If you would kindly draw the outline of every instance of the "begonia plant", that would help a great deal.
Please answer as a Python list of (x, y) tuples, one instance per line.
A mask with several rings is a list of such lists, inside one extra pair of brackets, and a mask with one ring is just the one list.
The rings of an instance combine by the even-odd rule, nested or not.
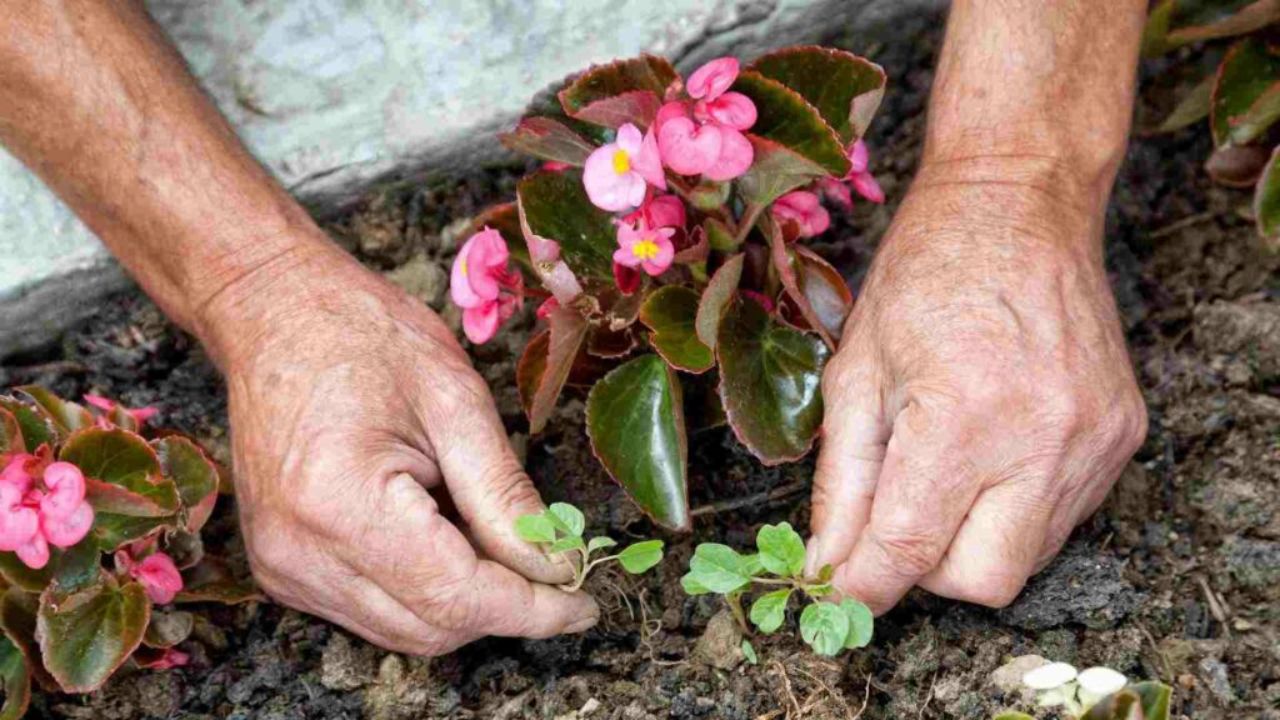
[(177, 647), (191, 633), (194, 616), (169, 605), (192, 602), (241, 602), (258, 597), (252, 586), (237, 580), (214, 558), (205, 558), (199, 532), (212, 513), (220, 487), (219, 468), (196, 443), (177, 433), (148, 431), (147, 424), (157, 412), (152, 408), (129, 409), (100, 396), (85, 395), (87, 407), (62, 399), (41, 387), (27, 386), (0, 397), (0, 663), (0, 683), (5, 691), (0, 720), (20, 719), (27, 709), (33, 679), (46, 690), (79, 693), (94, 691), (127, 661), (144, 668), (163, 669), (185, 665), (189, 657)]
[(1144, 33), (1143, 50), (1149, 56), (1159, 56), (1191, 42), (1235, 37), (1218, 66), (1191, 89), (1156, 130), (1170, 132), (1207, 119), (1215, 149), (1204, 168), (1215, 181), (1228, 186), (1254, 189), (1253, 210), (1259, 233), (1274, 246), (1280, 246), (1280, 4), (1272, 0), (1224, 0), (1216, 3), (1199, 0), (1162, 0), (1153, 7)]
[[(882, 98), (886, 77), (881, 67), (851, 53), (818, 47), (792, 47), (768, 54), (743, 67), (729, 56), (710, 61), (684, 79), (667, 60), (649, 55), (592, 67), (535, 98), (526, 116), (500, 139), (507, 147), (541, 159), (543, 167), (519, 181), (515, 201), (485, 210), (457, 254), (451, 276), (451, 298), (461, 308), (464, 333), (474, 343), (487, 342), (527, 299), (535, 299), (540, 323), (518, 363), (517, 385), (532, 433), (543, 431), (565, 387), (589, 387), (585, 426), (594, 454), (637, 504), (659, 524), (687, 530), (687, 428), (727, 422), (743, 445), (767, 465), (796, 460), (810, 451), (823, 416), (819, 377), (836, 345), (853, 300), (840, 272), (803, 244), (830, 226), (829, 207), (851, 209), (854, 193), (876, 204), (885, 198), (868, 167), (868, 152), (862, 138)], [(699, 408), (686, 423), (685, 405)]]

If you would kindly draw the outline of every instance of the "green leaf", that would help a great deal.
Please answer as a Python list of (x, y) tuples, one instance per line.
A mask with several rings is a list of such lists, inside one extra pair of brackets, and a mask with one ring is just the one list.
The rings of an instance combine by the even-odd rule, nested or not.
[(513, 151), (523, 153), (545, 160), (564, 163), (579, 167), (583, 166), (587, 158), (596, 146), (558, 120), (546, 117), (535, 116), (521, 119), (513, 131), (499, 134), (498, 138), (502, 145)]
[(1130, 685), (1128, 689), (1139, 696), (1144, 715), (1143, 720), (1169, 720), (1170, 706), (1171, 687), (1162, 683), (1153, 681), (1146, 681)]
[(527, 542), (534, 543), (553, 543), (556, 539), (554, 522), (544, 513), (530, 514), (519, 516), (515, 523), (515, 529), (519, 537)]
[(558, 530), (570, 536), (581, 537), (585, 530), (586, 519), (583, 513), (573, 505), (561, 502), (550, 504), (548, 511), (548, 517)]
[(56, 431), (50, 419), (46, 416), (31, 406), (15, 398), (8, 396), (0, 396), (0, 407), (13, 414), (19, 425), (27, 451), (34, 452), (40, 445), (48, 443), (52, 445), (56, 438)]
[(754, 71), (747, 70), (740, 73), (732, 89), (749, 97), (757, 107), (758, 119), (751, 129), (752, 134), (779, 144), (820, 166), (833, 177), (843, 177), (850, 171), (850, 164), (840, 137), (821, 115), (801, 94), (781, 83)]
[(33, 385), (18, 387), (18, 391), (25, 395), (35, 404), (37, 409), (53, 426), (58, 436), (65, 438), (75, 431), (90, 427), (94, 424), (93, 416), (88, 410), (76, 403), (64, 400), (42, 387)]
[(95, 543), (102, 552), (113, 552), (121, 546), (144, 537), (165, 526), (177, 526), (178, 520), (176, 515), (152, 517), (139, 517), (103, 512), (98, 512), (95, 516), (94, 524), (91, 533)]
[(589, 393), (586, 414), (588, 436), (594, 453), (612, 477), (618, 481), (636, 504), (662, 526), (677, 530), (688, 529), (690, 522), (687, 498), (687, 446), (680, 384), (674, 373), (658, 355), (642, 355), (616, 368), (597, 383)]
[(1213, 95), (1210, 120), (1215, 144), (1221, 146), (1228, 144), (1244, 144), (1261, 134), (1280, 114), (1280, 53), (1259, 38), (1245, 38), (1229, 50), (1219, 69)]
[(140, 436), (120, 428), (107, 429), (92, 427), (77, 432), (69, 438), (60, 451), (60, 459), (76, 465), (86, 475), (87, 496), (95, 510), (134, 517), (155, 517), (174, 514), (179, 509), (179, 495), (172, 479), (162, 477), (160, 462), (154, 451)]
[(745, 174), (737, 180), (739, 193), (743, 200), (752, 205), (761, 207), (769, 205), (775, 200), (790, 191), (809, 184), (816, 179), (828, 176), (829, 172), (820, 164), (778, 142), (749, 133), (748, 138), (752, 145), (754, 153), (753, 164)]
[(657, 565), (663, 557), (663, 541), (655, 539), (634, 543), (618, 553), (617, 559), (624, 569), (631, 574), (640, 574)]
[(1180, 99), (1172, 111), (1154, 130), (1158, 133), (1170, 133), (1189, 126), (1207, 117), (1211, 109), (1213, 89), (1216, 83), (1216, 73), (1210, 73), (1196, 84), (1187, 94)]
[(753, 553), (743, 556), (742, 573), (750, 577), (754, 577), (764, 572), (765, 568), (760, 553)]
[(94, 542), (82, 541), (72, 548), (64, 549), (50, 546), (50, 558), (45, 567), (38, 570), (29, 568), (13, 552), (0, 552), (0, 574), (7, 583), (27, 592), (38, 593), (43, 591), (58, 578), (64, 591), (69, 591), (96, 579), (101, 560)]
[(1036, 720), (1033, 716), (1023, 713), (1015, 711), (1005, 711), (995, 716), (992, 720)]
[(837, 655), (843, 650), (849, 633), (849, 619), (845, 612), (838, 606), (830, 602), (823, 601), (809, 604), (800, 615), (800, 628), (802, 639), (811, 646), (817, 654), (830, 657)]
[(11, 453), (24, 453), (26, 448), (19, 421), (11, 412), (0, 406), (0, 456)]
[(821, 424), (823, 409), (820, 388), (821, 374), (829, 353), (820, 339), (785, 326), (772, 319), (758, 303), (737, 298), (731, 302), (721, 322), (716, 352), (721, 374), (720, 392), (728, 419), (738, 439), (765, 464), (773, 465), (797, 459), (808, 452)]
[(872, 638), (874, 629), (874, 616), (868, 607), (860, 602), (846, 598), (838, 605), (847, 617), (849, 626), (844, 642), (844, 649), (854, 649), (866, 646)]
[(759, 597), (751, 606), (749, 617), (751, 621), (763, 633), (770, 634), (780, 628), (785, 619), (786, 608), (792, 593), (792, 588), (786, 588), (767, 593)]
[(790, 88), (805, 98), (837, 133), (846, 146), (864, 134), (882, 99), (887, 78), (882, 67), (847, 51), (815, 46), (789, 47), (758, 58), (749, 68)]
[(144, 644), (153, 648), (171, 648), (184, 641), (189, 637), (194, 626), (194, 617), (191, 613), (184, 611), (153, 611), (143, 639)]
[(1141, 708), (1141, 698), (1131, 690), (1126, 688), (1103, 698), (1095, 703), (1079, 720), (1130, 720), (1133, 716), (1134, 711)]
[(729, 302), (736, 296), (744, 265), (744, 255), (738, 254), (727, 258), (712, 276), (706, 287), (698, 304), (695, 321), (696, 334), (703, 344), (713, 350), (715, 349), (718, 331), (722, 315)]
[(44, 667), (36, 638), (37, 614), (39, 607), (39, 594), (26, 592), (16, 587), (10, 587), (4, 594), (3, 599), (0, 603), (0, 625), (3, 629), (4, 636), (17, 647), (27, 660), (27, 667), (38, 683), (46, 690), (56, 690), (56, 683)]
[(691, 571), (680, 578), (682, 588), (687, 594), (692, 596), (703, 595), (712, 593), (712, 590), (703, 585), (696, 579)]
[(748, 639), (744, 638), (742, 641), (740, 648), (747, 662), (752, 665), (758, 665), (758, 656), (754, 647)]
[(0, 552), (0, 575), (6, 583), (25, 591), (37, 593), (42, 592), (52, 579), (61, 550), (57, 548), (50, 547), (51, 558), (44, 568), (36, 570), (30, 568), (18, 558), (14, 552)]
[(525, 177), (517, 186), (518, 207), (522, 225), (527, 228), (526, 241), (531, 245), (536, 241), (528, 237), (528, 233), (559, 243), (563, 259), (577, 276), (595, 277), (612, 283), (612, 255), (616, 245), (616, 232), (612, 215), (594, 206), (586, 194), (580, 171), (566, 170), (558, 172), (539, 171)]
[(215, 602), (226, 605), (234, 605), (264, 599), (251, 580), (236, 577), (224, 563), (213, 558), (206, 557), (200, 564), (188, 570), (183, 571), (184, 589), (175, 596), (175, 603)]
[(159, 461), (162, 475), (173, 482), (187, 516), (186, 529), (197, 533), (210, 516), (217, 498), (218, 482), (217, 468), (200, 447), (186, 437), (172, 435), (151, 442)]
[(853, 306), (853, 296), (839, 271), (807, 247), (797, 245), (794, 249), (795, 268), (799, 288), (816, 320), (825, 331), (838, 342), (842, 335), (843, 326)]
[(0, 637), (0, 684), (4, 691), (3, 705), (0, 705), (0, 720), (18, 720), (25, 715), (30, 701), (31, 691), (31, 677), (26, 658), (20, 649), (6, 637)]
[(690, 561), (690, 570), (686, 576), (692, 583), (711, 592), (726, 594), (745, 588), (751, 583), (751, 577), (746, 571), (744, 558), (730, 547), (715, 543), (700, 543)]
[(585, 545), (581, 536), (567, 536), (561, 538), (553, 543), (548, 549), (547, 553), (557, 553), (568, 552), (585, 549)]
[(805, 561), (805, 547), (802, 539), (787, 521), (776, 525), (766, 524), (760, 528), (757, 534), (757, 545), (763, 567), (770, 572), (781, 577), (797, 577), (803, 573)]
[(90, 692), (100, 687), (140, 644), (149, 620), (151, 605), (142, 586), (134, 581), (118, 586), (113, 579), (90, 586), (68, 596), (59, 596), (47, 591), (42, 597), (37, 619), (36, 636), (40, 644), (45, 666), (65, 692), (74, 693)]
[(1275, 246), (1280, 239), (1280, 146), (1278, 146), (1268, 162), (1259, 181), (1255, 192), (1254, 207), (1259, 233), (1265, 238), (1270, 239)]
[(834, 567), (831, 563), (827, 563), (820, 568), (816, 578), (819, 583), (826, 583), (830, 582), (834, 575)]
[(674, 368), (697, 374), (704, 372), (713, 366), (714, 358), (711, 349), (701, 341), (695, 331), (695, 321), (699, 307), (699, 295), (692, 288), (668, 284), (649, 295), (640, 311), (640, 321), (653, 331), (650, 335), (650, 341), (655, 350)]
[(564, 111), (571, 116), (585, 121), (616, 128), (628, 121), (646, 127), (650, 124), (668, 89), (679, 77), (667, 59), (645, 54), (639, 57), (591, 67), (572, 80), (558, 95)]
[(1151, 12), (1142, 38), (1142, 52), (1148, 56), (1155, 56), (1190, 42), (1245, 34), (1261, 28), (1280, 19), (1280, 3), (1275, 0), (1162, 0)]
[(617, 541), (609, 537), (603, 536), (599, 536), (591, 539), (587, 544), (587, 549), (588, 553), (593, 553), (597, 551), (610, 548), (617, 545)]

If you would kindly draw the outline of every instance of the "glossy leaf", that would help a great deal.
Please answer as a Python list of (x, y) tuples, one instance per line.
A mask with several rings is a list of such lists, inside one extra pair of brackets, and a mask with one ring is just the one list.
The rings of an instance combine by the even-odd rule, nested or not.
[(751, 584), (751, 576), (744, 557), (728, 546), (716, 543), (701, 543), (696, 547), (695, 552), (690, 561), (688, 573), (684, 576), (689, 582), (682, 581), (687, 592), (691, 584), (695, 589), (704, 589), (709, 592), (728, 594), (742, 589)]
[(800, 630), (802, 638), (817, 654), (829, 657), (839, 654), (844, 648), (849, 632), (849, 619), (845, 612), (835, 603), (820, 601), (807, 605), (800, 615)]
[(585, 530), (585, 516), (579, 509), (567, 503), (558, 502), (550, 505), (547, 512), (549, 518), (558, 531), (570, 536), (581, 537)]
[(101, 686), (141, 643), (149, 620), (151, 605), (142, 586), (134, 581), (119, 586), (112, 580), (85, 588), (68, 596), (56, 596), (49, 591), (42, 597), (37, 619), (37, 636), (46, 667), (64, 691), (78, 693), (91, 692)]
[(518, 517), (514, 525), (518, 536), (524, 541), (534, 543), (552, 543), (556, 540), (555, 525), (546, 513), (523, 515)]
[(182, 572), (185, 587), (175, 597), (175, 603), (215, 602), (226, 605), (234, 605), (263, 599), (262, 595), (250, 580), (239, 578), (232, 574), (225, 564), (215, 559), (207, 557), (198, 566)]
[(545, 337), (536, 336), (526, 349), (517, 368), (517, 383), (523, 398), (528, 397), (526, 408), (531, 434), (541, 432), (550, 418), (563, 387), (567, 380), (581, 349), (589, 327), (585, 318), (578, 311), (557, 307), (548, 317), (549, 331)]
[(574, 118), (615, 128), (626, 122), (634, 122), (645, 128), (650, 124), (668, 89), (679, 77), (667, 59), (645, 54), (639, 57), (591, 67), (573, 79), (558, 95), (564, 111)]
[(581, 167), (595, 147), (592, 143), (556, 119), (544, 117), (528, 117), (522, 119), (512, 131), (498, 135), (501, 144), (511, 150), (533, 156), (545, 160)]
[(864, 647), (869, 643), (873, 636), (874, 626), (874, 617), (870, 609), (862, 603), (851, 599), (844, 599), (839, 606), (846, 616), (849, 622), (849, 629), (844, 642), (844, 649), (854, 649)]
[(722, 315), (729, 302), (736, 296), (743, 270), (744, 256), (739, 254), (727, 258), (712, 276), (703, 292), (698, 305), (695, 322), (696, 334), (703, 344), (714, 350), (716, 345), (719, 327)]
[(1216, 73), (1211, 73), (1204, 78), (1182, 97), (1172, 111), (1154, 130), (1160, 133), (1167, 133), (1176, 131), (1200, 121), (1208, 116), (1211, 108), (1213, 91), (1216, 81)]
[(0, 407), (0, 457), (10, 453), (23, 453), (26, 449), (18, 419), (8, 410)]
[(819, 178), (828, 176), (829, 172), (821, 164), (778, 142), (752, 134), (748, 134), (754, 153), (754, 161), (749, 170), (737, 181), (740, 194), (743, 200), (755, 206), (763, 207), (790, 191), (809, 184)]
[(1151, 11), (1143, 36), (1143, 53), (1149, 56), (1158, 55), (1190, 42), (1245, 34), (1261, 28), (1280, 19), (1280, 0), (1161, 0)]
[(83, 541), (72, 548), (64, 549), (50, 546), (50, 558), (46, 565), (38, 570), (30, 568), (11, 552), (0, 552), (0, 574), (8, 584), (27, 592), (38, 593), (43, 591), (57, 578), (62, 578), (64, 588), (69, 588), (78, 584), (77, 578), (83, 578), (90, 568), (97, 568), (99, 557), (91, 542)]
[(1219, 146), (1230, 144), (1244, 144), (1255, 138), (1280, 116), (1280, 50), (1271, 49), (1267, 43), (1257, 38), (1248, 38), (1231, 47), (1219, 68), (1211, 106), (1211, 125), (1215, 144)]
[(176, 515), (150, 517), (142, 517), (102, 512), (97, 512), (91, 534), (100, 550), (104, 552), (113, 552), (124, 544), (146, 537), (162, 527), (178, 525), (178, 519)]
[(720, 325), (716, 352), (721, 374), (720, 394), (731, 426), (739, 440), (768, 466), (797, 459), (809, 451), (820, 426), (823, 412), (819, 381), (829, 352), (819, 338), (782, 325), (770, 317), (758, 303), (738, 298), (731, 302)]
[(627, 573), (634, 574), (640, 574), (657, 565), (663, 557), (663, 541), (655, 539), (634, 543), (618, 553), (617, 559)]
[(159, 461), (162, 475), (172, 481), (176, 488), (183, 508), (187, 514), (186, 529), (197, 533), (210, 516), (217, 498), (218, 480), (217, 468), (200, 447), (183, 436), (171, 435), (151, 443)]
[(614, 369), (593, 387), (588, 397), (586, 415), (588, 433), (594, 453), (612, 477), (618, 481), (637, 505), (661, 525), (676, 530), (687, 529), (690, 522), (687, 499), (687, 442), (684, 424), (681, 390), (678, 378), (658, 355), (642, 355)]
[(824, 259), (805, 246), (795, 246), (794, 250), (796, 271), (800, 289), (815, 317), (828, 334), (837, 341), (841, 338), (844, 323), (853, 307), (853, 294), (839, 272)]
[(144, 636), (143, 641), (146, 646), (154, 648), (170, 648), (186, 640), (190, 635), (194, 626), (194, 617), (191, 613), (183, 611), (154, 611), (151, 617)]
[(1169, 686), (1159, 682), (1145, 681), (1131, 685), (1127, 688), (1139, 696), (1144, 715), (1144, 720), (1168, 720), (1170, 711), (1170, 699), (1172, 690)]
[(699, 295), (693, 289), (682, 286), (671, 285), (660, 288), (649, 295), (640, 311), (640, 321), (653, 331), (650, 335), (650, 344), (674, 368), (697, 374), (704, 372), (713, 366), (714, 358), (711, 349), (700, 340), (695, 330), (695, 322), (699, 307)]
[(28, 452), (34, 452), (40, 445), (54, 442), (56, 438), (56, 431), (51, 420), (32, 406), (17, 399), (9, 396), (0, 396), (0, 407), (13, 414), (18, 423), (24, 439), (24, 443)]
[(794, 577), (803, 574), (805, 559), (805, 548), (803, 540), (787, 521), (776, 525), (767, 524), (761, 527), (757, 535), (757, 545), (762, 566), (769, 572), (782, 577)]
[(38, 410), (53, 426), (59, 436), (63, 438), (78, 430), (92, 426), (94, 422), (93, 416), (88, 410), (76, 403), (64, 400), (41, 386), (28, 385), (18, 388), (18, 391), (30, 398)]
[(0, 684), (3, 688), (4, 694), (3, 703), (0, 707), (0, 720), (18, 720), (26, 714), (31, 695), (31, 677), (26, 658), (20, 649), (6, 637), (0, 637)]
[(1265, 238), (1269, 239), (1274, 247), (1280, 239), (1280, 146), (1273, 153), (1258, 183), (1254, 200), (1254, 210), (1259, 232)]
[(40, 600), (39, 593), (26, 592), (16, 587), (10, 587), (4, 594), (3, 599), (0, 603), (0, 625), (3, 629), (4, 636), (18, 648), (26, 658), (29, 671), (42, 688), (49, 691), (58, 690), (57, 685), (53, 678), (44, 667), (40, 654), (40, 649), (36, 639), (37, 616)]
[(160, 462), (155, 452), (140, 436), (119, 428), (106, 429), (93, 427), (78, 431), (67, 440), (59, 454), (60, 459), (75, 464), (86, 476), (87, 498), (97, 511), (135, 517), (155, 517), (173, 515), (179, 509), (179, 496), (173, 480), (162, 477)]
[(882, 99), (886, 82), (885, 71), (878, 65), (846, 51), (815, 46), (801, 46), (779, 50), (761, 57), (751, 64), (750, 69), (779, 82), (803, 96), (821, 115), (847, 145), (864, 134)]
[(525, 177), (517, 186), (518, 207), (522, 225), (527, 228), (526, 241), (531, 245), (536, 242), (529, 234), (559, 243), (563, 259), (574, 273), (581, 277), (596, 277), (612, 283), (612, 255), (616, 245), (616, 232), (612, 215), (594, 206), (590, 201), (583, 186), (581, 173), (575, 169), (558, 172), (540, 171)]
[(747, 69), (740, 74), (732, 89), (749, 97), (757, 108), (758, 118), (751, 130), (752, 134), (779, 144), (820, 166), (833, 177), (842, 177), (850, 171), (850, 164), (839, 135), (823, 118), (821, 114), (798, 93), (779, 82)]
[(768, 634), (775, 632), (784, 623), (786, 607), (793, 591), (789, 587), (764, 594), (755, 600), (750, 609), (749, 620), (762, 632)]
[(1237, 146), (1227, 145), (1215, 149), (1204, 165), (1205, 170), (1215, 182), (1232, 187), (1251, 188), (1255, 186), (1267, 164), (1271, 154), (1271, 149), (1256, 145)]
[[(776, 220), (771, 216), (764, 219), (765, 234), (769, 243), (771, 261), (784, 288), (792, 303), (798, 308), (808, 327), (816, 331), (830, 350), (836, 350), (836, 337), (829, 330), (829, 324), (843, 325), (843, 317), (836, 318), (838, 310), (830, 309), (827, 317), (820, 316), (809, 300), (809, 296), (802, 286), (802, 268), (794, 250), (786, 242)], [(838, 292), (832, 287), (823, 287), (824, 279), (829, 286), (829, 279), (823, 277), (821, 269), (811, 256), (808, 264), (814, 276), (814, 292), (836, 305), (839, 298), (823, 296), (822, 290), (827, 290), (827, 296)]]

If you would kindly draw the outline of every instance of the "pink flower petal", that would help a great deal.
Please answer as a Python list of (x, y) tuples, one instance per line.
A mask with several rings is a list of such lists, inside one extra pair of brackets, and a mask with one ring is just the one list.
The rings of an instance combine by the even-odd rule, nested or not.
[(655, 277), (660, 275), (670, 268), (674, 258), (675, 252), (669, 233), (656, 235), (649, 238), (657, 244), (658, 251), (655, 257), (642, 263), (642, 269), (651, 276)]
[(745, 131), (753, 126), (757, 119), (757, 110), (753, 102), (745, 95), (735, 92), (727, 92), (713, 102), (708, 104), (707, 111), (710, 117), (715, 121), (741, 131)]
[(651, 131), (657, 136), (665, 123), (676, 118), (688, 118), (688, 108), (684, 102), (677, 101), (673, 101), (665, 104), (660, 108), (651, 127)]
[(773, 214), (781, 220), (792, 221), (798, 226), (802, 237), (811, 237), (825, 231), (830, 226), (830, 216), (820, 203), (816, 194), (806, 191), (794, 191), (779, 198), (772, 207)]
[(734, 179), (744, 174), (750, 167), (754, 158), (754, 151), (750, 142), (743, 134), (732, 128), (725, 126), (721, 126), (722, 145), (716, 161), (703, 172), (705, 178), (716, 181), (725, 181)]
[(142, 584), (151, 600), (157, 604), (166, 604), (172, 601), (175, 596), (183, 587), (183, 580), (172, 558), (164, 553), (158, 552), (143, 559), (130, 569), (130, 574)]
[(35, 456), (28, 454), (15, 454), (5, 465), (0, 474), (0, 483), (17, 487), (19, 495), (26, 492), (33, 480), (27, 469), (28, 464), (35, 460)]
[(149, 407), (135, 408), (127, 411), (139, 425), (144, 424), (159, 412), (159, 408), (147, 406)]
[(545, 319), (553, 312), (560, 307), (559, 301), (554, 297), (549, 297), (536, 309), (535, 314), (538, 319)]
[(663, 162), (680, 175), (697, 175), (703, 173), (714, 164), (721, 155), (722, 135), (720, 128), (714, 125), (696, 126), (693, 121), (686, 117), (676, 117), (664, 123), (658, 135), (658, 142)]
[(610, 143), (597, 149), (588, 157), (584, 167), (583, 183), (591, 202), (599, 208), (611, 212), (626, 211), (643, 200), (632, 202), (634, 196), (635, 178), (640, 180), (641, 194), (643, 194), (643, 179), (633, 172), (617, 173), (614, 162), (614, 155), (621, 150), (618, 145)]
[(47, 565), (50, 555), (48, 544), (42, 535), (38, 532), (33, 535), (29, 541), (18, 547), (15, 551), (19, 559), (25, 564), (32, 569), (38, 570), (43, 568)]
[(739, 63), (737, 59), (732, 57), (721, 57), (704, 64), (690, 76), (686, 84), (686, 88), (690, 97), (713, 101), (728, 89), (737, 78), (739, 71)]
[(505, 268), (509, 254), (505, 242), (496, 230), (487, 227), (468, 239), (458, 253), (451, 272), (450, 289), (453, 302), (463, 308), (474, 307), (496, 298), (499, 292), (498, 282), (494, 275), (494, 269)]
[(86, 403), (105, 412), (109, 412), (116, 407), (116, 403), (108, 398), (91, 394), (86, 394), (82, 396)]
[(85, 498), (85, 479), (80, 469), (71, 463), (59, 461), (51, 464), (44, 470), (43, 481), (50, 492), (40, 500), (41, 514), (56, 518), (65, 518), (79, 508)]
[[(3, 497), (4, 506), (0, 508), (0, 551), (15, 551), (32, 541), (39, 534), (39, 514), (35, 509), (18, 505), (10, 502), (11, 498)], [(1, 490), (0, 490), (0, 494), (8, 494)]]
[(618, 128), (615, 140), (616, 145), (630, 156), (638, 155), (641, 149), (643, 136), (639, 129), (632, 123), (626, 123)]
[[(628, 296), (632, 295), (639, 289), (642, 278), (639, 272), (632, 267), (615, 262), (612, 267), (615, 281), (618, 288), (623, 295)], [(620, 248), (615, 254), (615, 260), (618, 254), (624, 252)]]
[(849, 186), (843, 182), (830, 178), (821, 178), (818, 182), (818, 187), (823, 196), (828, 200), (846, 211), (852, 210), (853, 204), (851, 192)]
[(463, 309), (462, 323), (465, 335), (472, 343), (481, 344), (488, 342), (496, 333), (501, 321), (499, 314), (499, 302), (494, 299), (476, 308), (467, 308)]
[(873, 175), (869, 173), (860, 173), (852, 176), (850, 182), (855, 190), (863, 197), (869, 201), (876, 204), (883, 204), (885, 200), (885, 195), (880, 185)]
[(860, 139), (849, 147), (847, 156), (851, 164), (850, 176), (857, 174), (866, 172), (869, 166), (869, 151), (864, 141)]
[(82, 540), (88, 533), (92, 527), (95, 515), (93, 509), (88, 502), (81, 501), (71, 512), (63, 516), (52, 516), (48, 514), (42, 514), (40, 521), (40, 528), (46, 540), (51, 544), (59, 547), (66, 548), (73, 546)]
[(683, 202), (674, 195), (663, 195), (652, 198), (646, 205), (641, 208), (642, 217), (645, 227), (653, 229), (666, 227), (683, 228), (687, 225), (686, 211)]
[(631, 166), (635, 173), (639, 174), (648, 184), (665, 191), (667, 187), (661, 156), (655, 132), (651, 129), (643, 137), (639, 152), (631, 156)]
[(190, 656), (186, 653), (173, 648), (168, 648), (163, 650), (162, 654), (158, 658), (143, 661), (137, 655), (133, 656), (139, 667), (146, 669), (160, 671), (182, 667), (186, 666), (190, 660)]

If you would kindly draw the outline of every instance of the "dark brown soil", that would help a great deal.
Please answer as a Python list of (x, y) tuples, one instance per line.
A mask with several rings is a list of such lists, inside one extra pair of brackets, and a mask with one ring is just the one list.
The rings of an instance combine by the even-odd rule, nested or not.
[[(430, 662), (387, 654), (314, 619), (268, 604), (232, 610), (210, 608), (196, 638), (184, 645), (196, 659), (186, 670), (121, 677), (91, 697), (39, 696), (31, 715), (60, 718), (325, 718), (523, 718), (558, 719), (727, 718), (983, 718), (1017, 701), (991, 682), (992, 673), (1013, 656), (1031, 653), (1084, 665), (1098, 663), (1174, 685), (1176, 716), (1280, 719), (1280, 258), (1264, 253), (1240, 210), (1248, 197), (1209, 185), (1198, 168), (1209, 147), (1202, 131), (1190, 130), (1174, 136), (1134, 140), (1108, 215), (1108, 261), (1151, 416), (1150, 436), (1102, 511), (1077, 532), (1066, 551), (1006, 610), (992, 611), (916, 594), (879, 622), (873, 647), (835, 660), (817, 659), (787, 633), (755, 640), (761, 664), (735, 663), (736, 637), (719, 622), (707, 626), (719, 610), (716, 600), (683, 596), (677, 581), (696, 541), (711, 540), (746, 546), (762, 521), (806, 526), (809, 464), (763, 469), (721, 428), (691, 438), (691, 500), (697, 506), (782, 489), (782, 498), (697, 516), (693, 537), (671, 536), (661, 579), (602, 578), (592, 588), (607, 610), (603, 624), (584, 635), (543, 641), (488, 640)], [(138, 294), (120, 296), (54, 349), (0, 366), (0, 385), (40, 381), (72, 396), (91, 389), (164, 408), (164, 423), (193, 433), (226, 457), (226, 421), (222, 384), (196, 345), (175, 330)], [(488, 202), (509, 197), (518, 168), (495, 168), (439, 187), (390, 187), (329, 227), (345, 246), (449, 316), (443, 304), (445, 265), (462, 222)], [(916, 28), (895, 28), (896, 41), (871, 52), (891, 72), (892, 88), (872, 135), (875, 165), (891, 200), (883, 209), (863, 205), (819, 247), (856, 284), (915, 168), (940, 21), (921, 17)], [(474, 354), (544, 495), (590, 507), (593, 528), (620, 537), (654, 532), (588, 457), (580, 424), (582, 400), (570, 398), (547, 433), (528, 440), (513, 389), (513, 348), (528, 329)], [(233, 514), (224, 509), (215, 528), (235, 551)], [(870, 43), (856, 38), (836, 41), (867, 53)]]

